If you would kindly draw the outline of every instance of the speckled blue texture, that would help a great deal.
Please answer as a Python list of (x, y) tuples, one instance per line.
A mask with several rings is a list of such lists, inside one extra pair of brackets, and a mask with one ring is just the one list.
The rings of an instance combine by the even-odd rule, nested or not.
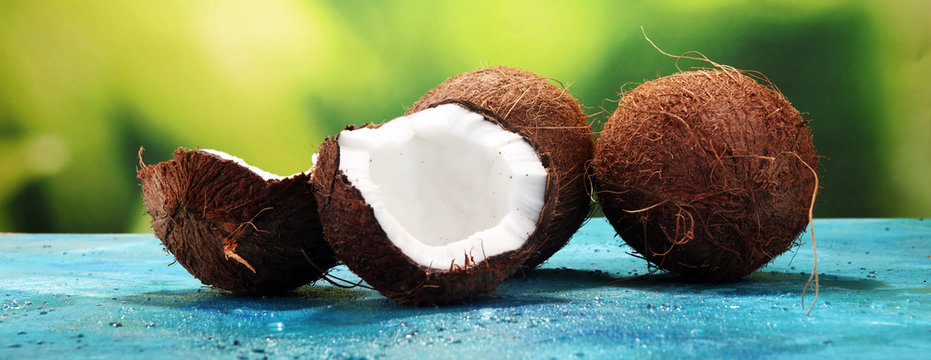
[[(931, 220), (908, 219), (856, 220), (815, 220), (822, 293), (810, 316), (806, 316), (800, 295), (812, 265), (811, 239), (806, 233), (802, 245), (741, 282), (724, 285), (685, 284), (660, 273), (617, 282), (649, 271), (644, 261), (633, 257), (605, 221), (594, 218), (573, 239), (570, 244), (539, 269), (501, 285), (496, 298), (484, 297), (466, 305), (422, 308), (399, 305), (366, 288), (342, 289), (323, 282), (303, 287), (288, 297), (266, 298), (239, 297), (206, 288), (173, 261), (153, 235), (0, 235), (0, 359), (81, 357), (86, 358), (451, 358), (866, 358), (931, 358)], [(359, 279), (340, 266), (332, 274), (351, 281)]]

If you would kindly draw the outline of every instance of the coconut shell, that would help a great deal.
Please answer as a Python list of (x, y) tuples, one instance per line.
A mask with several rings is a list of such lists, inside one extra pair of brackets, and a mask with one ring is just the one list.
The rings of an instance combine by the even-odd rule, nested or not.
[(565, 245), (586, 219), (591, 209), (588, 181), (588, 166), (592, 158), (594, 145), (593, 134), (579, 103), (567, 90), (558, 87), (545, 78), (528, 71), (506, 67), (492, 67), (464, 73), (449, 79), (427, 93), (410, 108), (408, 113), (416, 112), (450, 100), (470, 103), (494, 113), (506, 127), (530, 140), (539, 154), (546, 156), (550, 162), (552, 180), (557, 190), (554, 196), (554, 213), (551, 221), (543, 231), (545, 239), (532, 250), (533, 254), (523, 265), (523, 269), (532, 269), (546, 260)]
[(693, 281), (735, 281), (756, 270), (790, 248), (809, 222), (809, 213), (816, 185), (818, 161), (807, 122), (780, 93), (737, 71), (718, 70), (680, 73), (645, 83), (623, 95), (616, 110), (608, 120), (597, 143), (593, 167), (598, 200), (607, 218), (626, 243), (655, 265)]
[(142, 184), (144, 203), (156, 236), (183, 267), (206, 285), (240, 294), (262, 295), (283, 293), (320, 278), (326, 270), (336, 265), (337, 261), (323, 236), (312, 185), (309, 174), (300, 174), (280, 180), (266, 180), (239, 164), (202, 151), (188, 151), (180, 148), (174, 152), (174, 159), (151, 166), (144, 166), (136, 173)]
[[(345, 265), (383, 295), (403, 303), (418, 305), (440, 305), (464, 302), (478, 295), (491, 295), (500, 283), (518, 271), (524, 263), (535, 254), (540, 242), (545, 240), (545, 231), (551, 221), (556, 191), (554, 176), (548, 176), (543, 207), (536, 231), (531, 235), (521, 248), (495, 256), (489, 257), (483, 261), (441, 270), (417, 264), (392, 243), (377, 221), (373, 210), (365, 201), (362, 195), (339, 169), (340, 151), (337, 136), (327, 139), (318, 150), (319, 156), (313, 173), (319, 210), (323, 221), (324, 231), (331, 246)], [(487, 121), (493, 121), (504, 127), (491, 113), (466, 103), (458, 103), (474, 112), (485, 115)], [(548, 172), (552, 171), (547, 158), (543, 156), (541, 160)], [(346, 131), (353, 131), (355, 127), (348, 127)]]

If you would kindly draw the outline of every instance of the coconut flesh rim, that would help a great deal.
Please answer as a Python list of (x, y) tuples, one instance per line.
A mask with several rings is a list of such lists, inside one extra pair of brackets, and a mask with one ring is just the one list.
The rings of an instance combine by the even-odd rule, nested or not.
[(481, 115), (456, 104), (445, 104), (392, 120), (379, 127), (342, 131), (338, 139), (340, 155), (339, 169), (362, 195), (388, 239), (402, 252), (417, 264), (434, 269), (444, 270), (477, 264), (487, 258), (521, 248), (535, 230), (543, 208), (547, 173), (534, 148), (521, 136), (505, 129)]
[[(212, 155), (224, 160), (232, 161), (256, 174), (265, 181), (276, 180), (281, 180), (298, 175), (306, 173), (308, 175), (312, 173), (313, 165), (310, 170), (304, 172), (300, 172), (287, 177), (278, 175), (261, 169), (249, 164), (241, 158), (218, 150), (210, 149), (199, 149), (198, 151)], [(316, 162), (317, 154), (314, 154), (312, 158), (312, 164)]]

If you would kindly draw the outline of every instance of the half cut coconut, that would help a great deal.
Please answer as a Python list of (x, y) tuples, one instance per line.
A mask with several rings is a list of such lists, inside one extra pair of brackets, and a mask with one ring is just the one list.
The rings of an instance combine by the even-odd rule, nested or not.
[(437, 270), (468, 266), (494, 256), (519, 249), (535, 230), (543, 205), (547, 173), (532, 146), (521, 136), (459, 105), (447, 104), (393, 120), (377, 128), (366, 128), (343, 132), (338, 139), (341, 155), (339, 169), (360, 192), (390, 241), (417, 264)]
[(431, 304), (455, 301), (479, 294), (493, 292), (497, 285), (516, 271), (530, 255), (531, 244), (542, 238), (540, 223), (547, 221), (545, 212), (549, 179), (546, 158), (537, 152), (529, 140), (510, 130), (491, 114), (468, 104), (447, 103), (399, 118), (379, 126), (346, 129), (322, 146), (314, 178), (319, 184), (318, 198), (325, 231), (335, 251), (347, 266), (383, 294), (406, 302)]
[(554, 191), (550, 199), (553, 203), (552, 218), (544, 231), (545, 239), (536, 245), (529, 260), (522, 265), (522, 270), (530, 270), (544, 262), (565, 245), (588, 216), (591, 203), (589, 193), (588, 170), (594, 146), (593, 134), (578, 101), (567, 89), (555, 85), (550, 79), (522, 69), (499, 66), (463, 73), (444, 81), (415, 102), (409, 110), (409, 114), (449, 101), (456, 101), (469, 103), (495, 114), (508, 129), (530, 140), (537, 152), (546, 155)]

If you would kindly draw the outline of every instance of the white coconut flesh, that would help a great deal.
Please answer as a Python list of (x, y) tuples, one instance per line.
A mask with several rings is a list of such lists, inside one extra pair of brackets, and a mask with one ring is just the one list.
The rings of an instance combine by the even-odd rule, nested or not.
[[(256, 174), (265, 181), (276, 180), (282, 180), (286, 178), (306, 173), (308, 174), (312, 173), (313, 167), (309, 170), (305, 172), (297, 173), (287, 177), (281, 176), (261, 169), (251, 165), (241, 158), (218, 150), (210, 149), (200, 149), (197, 151), (209, 154), (224, 160), (232, 161)], [(312, 156), (312, 163), (315, 163), (317, 153)]]
[(379, 127), (343, 131), (338, 138), (340, 155), (339, 168), (372, 209), (379, 225), (393, 244), (417, 264), (439, 270), (446, 270), (478, 264), (487, 258), (521, 248), (535, 230), (543, 207), (547, 174), (537, 153), (523, 137), (506, 129), (482, 116), (456, 104), (446, 104), (395, 119)]

